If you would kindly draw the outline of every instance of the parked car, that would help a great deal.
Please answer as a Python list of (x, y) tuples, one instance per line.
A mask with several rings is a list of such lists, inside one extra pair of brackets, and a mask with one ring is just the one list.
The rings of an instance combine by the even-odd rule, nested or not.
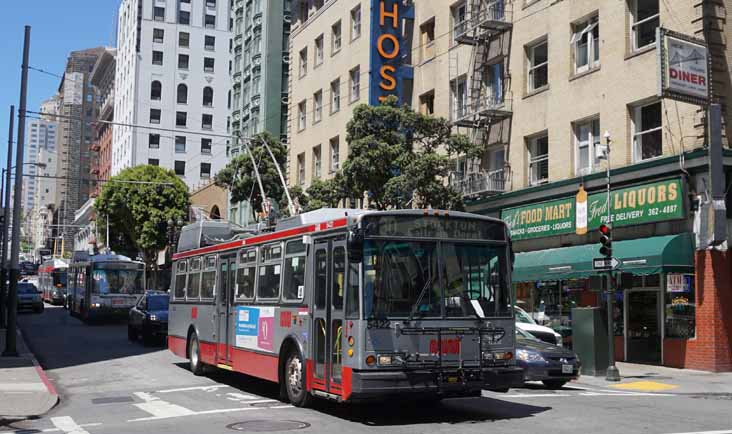
[(551, 328), (537, 324), (536, 322), (528, 313), (518, 306), (514, 306), (516, 322), (517, 327), (531, 334), (537, 338), (543, 341), (554, 345), (563, 346), (563, 337)]
[(547, 387), (551, 389), (558, 389), (564, 386), (567, 382), (578, 378), (580, 374), (581, 363), (578, 356), (570, 350), (541, 341), (529, 333), (517, 327), (516, 354), (517, 365), (524, 369), (524, 381), (540, 381)]
[(147, 291), (129, 311), (128, 334), (128, 339), (132, 341), (136, 340), (141, 337), (144, 345), (151, 345), (156, 338), (164, 338), (167, 336), (169, 296), (166, 292), (158, 291)]
[(17, 287), (18, 310), (27, 309), (31, 309), (37, 313), (41, 313), (44, 309), (44, 305), (42, 300), (41, 293), (33, 283), (27, 282), (18, 282)]

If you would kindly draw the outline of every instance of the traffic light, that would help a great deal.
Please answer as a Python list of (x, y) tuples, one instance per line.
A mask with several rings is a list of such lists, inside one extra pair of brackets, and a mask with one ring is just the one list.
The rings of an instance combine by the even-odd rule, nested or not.
[(606, 257), (612, 257), (612, 244), (611, 227), (603, 223), (599, 228), (601, 234), (600, 239), (601, 246), (600, 250), (600, 254)]

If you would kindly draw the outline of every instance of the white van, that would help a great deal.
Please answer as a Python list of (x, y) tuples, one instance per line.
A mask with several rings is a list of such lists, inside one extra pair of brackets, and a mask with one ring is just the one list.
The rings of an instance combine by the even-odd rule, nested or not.
[(542, 341), (559, 346), (563, 346), (563, 341), (562, 336), (551, 328), (537, 324), (533, 318), (528, 313), (518, 306), (514, 306), (516, 322), (517, 327), (531, 334)]

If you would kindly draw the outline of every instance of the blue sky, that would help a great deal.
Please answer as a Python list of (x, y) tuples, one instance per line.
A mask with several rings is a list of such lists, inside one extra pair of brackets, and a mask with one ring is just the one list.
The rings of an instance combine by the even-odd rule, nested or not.
[[(22, 0), (20, 1), (2, 1), (3, 12), (0, 16), (0, 37), (2, 66), (0, 72), (0, 167), (6, 167), (9, 108), (11, 104), (16, 105), (16, 130), (13, 140), (17, 139), (17, 109), (19, 102), (24, 25), (31, 25), (30, 65), (59, 75), (64, 71), (67, 55), (71, 51), (99, 46), (110, 46), (114, 44), (115, 20), (116, 12), (120, 0)], [(61, 79), (30, 70), (29, 75), (28, 102), (28, 110), (38, 111), (41, 102), (54, 94)]]

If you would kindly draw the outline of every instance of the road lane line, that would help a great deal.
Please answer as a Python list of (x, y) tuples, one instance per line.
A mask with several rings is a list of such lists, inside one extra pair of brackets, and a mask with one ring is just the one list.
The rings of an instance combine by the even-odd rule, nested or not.
[(80, 426), (69, 416), (63, 416), (61, 417), (52, 417), (51, 422), (56, 428), (60, 429), (63, 433), (68, 434), (90, 434)]
[(507, 395), (509, 394), (505, 395), (496, 395), (496, 397), (501, 398), (501, 397), (510, 398), (529, 398), (550, 397), (569, 397), (573, 395), (563, 394), (513, 394)]
[(195, 413), (194, 411), (176, 404), (165, 401), (146, 392), (134, 392), (134, 395), (146, 402), (132, 404), (136, 407), (150, 414), (154, 417), (160, 417), (164, 418), (190, 415)]
[(227, 393), (227, 399), (230, 400), (237, 401), (254, 400), (258, 398), (258, 397), (251, 395), (240, 393)]
[(154, 396), (149, 393), (143, 392), (134, 392), (133, 394), (144, 401), (147, 402), (155, 401), (161, 399), (159, 398)]
[(264, 408), (260, 407), (243, 407), (223, 409), (208, 410), (196, 412), (187, 415), (167, 416), (155, 416), (128, 420), (127, 422), (138, 422), (151, 421), (186, 416), (195, 416), (227, 413), (258, 410), (267, 409), (280, 409), (295, 408), (291, 405), (282, 405), (280, 406), (276, 406)]
[(672, 433), (675, 434), (732, 434), (732, 429), (728, 430), (712, 431), (699, 432), (701, 431), (696, 432), (680, 433)]
[(216, 389), (231, 387), (227, 385), (213, 385), (209, 386), (200, 386), (190, 387), (178, 388), (174, 389), (160, 390), (153, 393), (172, 393), (177, 392), (197, 390), (201, 390), (207, 392), (218, 390)]

